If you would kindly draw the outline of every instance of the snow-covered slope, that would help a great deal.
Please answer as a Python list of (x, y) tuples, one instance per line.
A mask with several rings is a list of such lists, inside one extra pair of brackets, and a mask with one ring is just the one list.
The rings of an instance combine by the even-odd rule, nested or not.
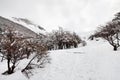
[(34, 32), (26, 27), (22, 25), (12, 21), (8, 18), (0, 16), (0, 28), (5, 29), (3, 28), (10, 27), (14, 27), (15, 30), (18, 31), (22, 34), (24, 35), (22, 36), (32, 37), (36, 37), (37, 33)]
[(11, 17), (6, 17), (9, 19), (14, 22), (22, 25), (33, 31), (38, 34), (40, 33), (41, 34), (45, 34), (46, 32), (44, 28), (36, 24), (35, 24), (31, 21), (25, 18), (21, 18)]
[[(47, 64), (45, 68), (37, 69), (33, 71), (34, 76), (31, 76), (30, 80), (120, 80), (120, 75), (119, 77), (120, 71), (120, 50), (116, 51), (113, 51), (112, 48), (107, 42), (103, 41), (88, 41), (88, 42), (87, 46), (83, 47), (81, 47), (74, 49), (61, 50), (51, 51), (49, 52), (51, 53), (50, 55), (51, 59), (52, 57), (51, 64)], [(20, 73), (19, 66), (15, 73), (9, 76), (6, 76), (0, 75), (0, 80), (27, 80), (21, 72)], [(0, 63), (0, 73), (4, 72), (6, 67), (5, 61), (4, 63)]]

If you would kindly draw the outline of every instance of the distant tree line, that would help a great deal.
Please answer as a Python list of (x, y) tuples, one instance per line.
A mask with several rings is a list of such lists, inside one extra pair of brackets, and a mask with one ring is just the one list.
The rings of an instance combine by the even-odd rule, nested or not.
[(104, 25), (103, 26), (99, 26), (98, 28), (93, 35), (92, 35), (88, 38), (92, 40), (95, 38), (102, 38), (108, 41), (111, 46), (113, 46), (113, 50), (115, 51), (119, 48), (117, 47), (120, 47), (120, 12), (116, 14), (115, 15), (114, 19), (111, 20), (111, 21)]

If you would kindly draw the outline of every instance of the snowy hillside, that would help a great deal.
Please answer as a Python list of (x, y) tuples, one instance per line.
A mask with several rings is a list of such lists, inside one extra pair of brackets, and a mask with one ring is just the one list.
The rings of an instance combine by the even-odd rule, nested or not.
[[(112, 48), (107, 42), (103, 41), (88, 41), (88, 42), (87, 46), (83, 47), (76, 48), (76, 49), (58, 50), (54, 51), (50, 51), (50, 56), (52, 60), (51, 59), (51, 64), (47, 64), (44, 68), (33, 70), (33, 74), (30, 79), (31, 80), (120, 80), (120, 75), (119, 77), (120, 71), (120, 54), (120, 50), (116, 51), (113, 51)], [(16, 72), (13, 74), (8, 76), (2, 75), (0, 75), (0, 80), (27, 80), (27, 79), (20, 71), (21, 68), (24, 64), (25, 60), (20, 64), (21, 67), (18, 67), (16, 68)], [(1, 73), (6, 70), (6, 65), (4, 61), (3, 63), (0, 63), (0, 73)]]
[(46, 32), (44, 28), (36, 24), (35, 24), (31, 21), (25, 18), (21, 18), (11, 17), (7, 17), (7, 18), (16, 23), (20, 24), (33, 31), (38, 34), (40, 33), (41, 34), (45, 34)]
[(37, 34), (33, 31), (22, 25), (12, 21), (8, 18), (0, 16), (0, 28), (5, 29), (7, 27), (14, 27), (15, 30), (18, 31), (25, 36), (30, 37), (36, 37)]

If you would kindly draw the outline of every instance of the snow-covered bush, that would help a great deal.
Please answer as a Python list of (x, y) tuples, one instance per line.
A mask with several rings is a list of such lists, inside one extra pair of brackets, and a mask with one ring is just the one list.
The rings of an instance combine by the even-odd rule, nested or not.
[(7, 64), (8, 70), (2, 74), (11, 74), (15, 71), (14, 70), (16, 67), (19, 61), (26, 58), (28, 59), (31, 54), (35, 54), (34, 55), (31, 59), (30, 57), (30, 61), (23, 70), (23, 72), (24, 72), (34, 59), (38, 59), (37, 60), (39, 63), (41, 59), (46, 55), (47, 55), (47, 54), (46, 50), (47, 52), (46, 46), (45, 46), (35, 38), (25, 37), (17, 31), (16, 30), (15, 31), (13, 27), (7, 27), (4, 31), (2, 35), (0, 36), (2, 37), (0, 42), (1, 46), (1, 52), (0, 54), (3, 56), (1, 56), (3, 60), (7, 60)]
[[(6, 61), (7, 59), (7, 64), (8, 70), (4, 73), (6, 73), (10, 74), (14, 72), (14, 70), (17, 65), (16, 65), (18, 61), (24, 58), (25, 52), (24, 54), (23, 50), (26, 44), (24, 43), (25, 39), (26, 38), (22, 38), (24, 37), (20, 35), (15, 32), (16, 31), (12, 29), (14, 28), (10, 28), (10, 27), (6, 29), (5, 30), (3, 34), (2, 33), (1, 45), (1, 49), (2, 59), (3, 57)], [(11, 65), (12, 63), (12, 67)]]

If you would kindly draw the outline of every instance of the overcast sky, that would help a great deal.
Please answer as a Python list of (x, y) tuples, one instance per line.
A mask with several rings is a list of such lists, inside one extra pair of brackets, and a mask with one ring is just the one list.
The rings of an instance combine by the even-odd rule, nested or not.
[(120, 0), (0, 0), (0, 14), (1, 16), (14, 17), (20, 17), (27, 18), (40, 25), (46, 29), (47, 31), (51, 31), (53, 29), (57, 29), (58, 26), (64, 27), (65, 29), (73, 31), (80, 33), (81, 32), (86, 32), (92, 30), (94, 30), (97, 26), (105, 23), (111, 20), (114, 16), (114, 14), (120, 11)]

